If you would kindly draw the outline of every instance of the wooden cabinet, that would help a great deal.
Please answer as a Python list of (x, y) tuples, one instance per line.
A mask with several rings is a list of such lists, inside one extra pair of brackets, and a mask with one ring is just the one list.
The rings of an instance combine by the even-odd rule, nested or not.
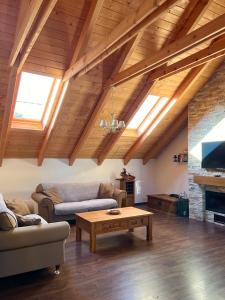
[(125, 190), (126, 190), (127, 194), (127, 199), (124, 200), (122, 204), (123, 207), (134, 206), (135, 200), (135, 180), (127, 180), (123, 178), (116, 179), (119, 180), (120, 184), (120, 189)]
[(150, 208), (160, 211), (163, 211), (169, 213), (176, 214), (176, 206), (178, 199), (165, 194), (156, 194), (154, 195), (148, 195), (148, 204)]

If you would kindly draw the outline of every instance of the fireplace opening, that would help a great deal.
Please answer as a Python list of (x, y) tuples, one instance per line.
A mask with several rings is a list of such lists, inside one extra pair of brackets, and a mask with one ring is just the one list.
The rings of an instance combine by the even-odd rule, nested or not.
[(206, 191), (205, 194), (206, 206), (206, 210), (213, 211), (213, 212), (224, 213), (225, 215), (225, 193), (215, 192), (210, 191)]

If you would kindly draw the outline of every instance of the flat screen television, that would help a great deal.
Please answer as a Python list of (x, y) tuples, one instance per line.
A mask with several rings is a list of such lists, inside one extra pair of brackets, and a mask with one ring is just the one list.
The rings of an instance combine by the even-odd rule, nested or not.
[(213, 142), (208, 142), (202, 143), (202, 168), (222, 169), (224, 169), (225, 167), (225, 141), (217, 141)]

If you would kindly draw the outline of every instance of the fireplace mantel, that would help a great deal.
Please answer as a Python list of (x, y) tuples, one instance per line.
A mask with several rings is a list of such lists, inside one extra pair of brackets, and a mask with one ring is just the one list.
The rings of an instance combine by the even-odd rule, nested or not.
[(225, 177), (206, 176), (201, 176), (195, 175), (194, 178), (194, 182), (199, 184), (201, 185), (216, 186), (225, 187)]

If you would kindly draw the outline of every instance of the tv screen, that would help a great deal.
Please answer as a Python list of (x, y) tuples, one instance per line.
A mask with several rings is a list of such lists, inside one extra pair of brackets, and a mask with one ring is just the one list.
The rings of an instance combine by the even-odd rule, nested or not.
[(217, 142), (208, 142), (202, 143), (202, 168), (207, 168), (220, 169), (225, 168), (225, 142), (223, 141), (219, 141)]

